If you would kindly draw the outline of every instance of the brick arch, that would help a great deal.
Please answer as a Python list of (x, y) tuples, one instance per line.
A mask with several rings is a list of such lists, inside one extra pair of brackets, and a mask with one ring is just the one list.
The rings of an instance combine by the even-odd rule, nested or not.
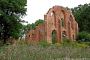
[(65, 18), (65, 11), (63, 10), (61, 10), (61, 12), (64, 16), (64, 20)]

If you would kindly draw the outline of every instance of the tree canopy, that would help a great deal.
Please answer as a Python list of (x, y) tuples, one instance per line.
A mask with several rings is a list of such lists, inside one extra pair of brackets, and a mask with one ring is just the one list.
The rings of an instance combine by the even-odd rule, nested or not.
[(27, 31), (36, 29), (36, 25), (37, 26), (44, 23), (44, 20), (40, 19), (36, 20), (36, 22), (31, 24), (28, 24), (26, 25), (24, 30)]
[(21, 17), (22, 17), (26, 14), (26, 10), (25, 5), (26, 7), (27, 0), (0, 0), (0, 39), (4, 41), (4, 43), (5, 43), (7, 39), (11, 37), (15, 38), (19, 38), (19, 33), (21, 30), (22, 27), (21, 20), (22, 22)]
[(43, 24), (44, 22), (44, 20), (40, 19), (38, 19), (35, 23), (36, 26), (40, 25), (38, 24)]
[(90, 4), (85, 4), (83, 5), (78, 5), (78, 7), (75, 7), (71, 9), (78, 23), (79, 27), (79, 31), (82, 32), (82, 31), (89, 32), (90, 34)]

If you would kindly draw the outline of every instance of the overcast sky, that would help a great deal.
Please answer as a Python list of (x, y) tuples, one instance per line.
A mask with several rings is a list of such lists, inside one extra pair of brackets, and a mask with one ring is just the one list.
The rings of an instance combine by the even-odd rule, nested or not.
[(44, 14), (46, 14), (49, 9), (50, 8), (56, 5), (59, 5), (60, 6), (72, 8), (77, 6), (81, 4), (90, 3), (90, 0), (27, 0), (27, 16), (23, 18), (25, 21), (28, 21), (28, 23), (33, 23), (37, 20), (40, 19), (44, 19)]

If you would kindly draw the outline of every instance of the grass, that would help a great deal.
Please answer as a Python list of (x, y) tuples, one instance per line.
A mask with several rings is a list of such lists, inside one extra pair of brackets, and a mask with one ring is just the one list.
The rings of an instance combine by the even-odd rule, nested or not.
[(2, 47), (0, 47), (0, 60), (72, 60), (70, 59), (75, 60), (90, 60), (90, 46), (89, 46), (85, 43), (78, 43), (74, 42), (70, 43), (66, 43), (58, 44), (60, 43), (53, 44), (49, 44), (45, 42), (46, 43), (42, 42), (39, 43), (35, 44), (37, 43), (32, 43), (28, 44), (22, 41), (23, 42), (17, 42), (16, 44), (12, 45), (7, 45), (9, 46), (6, 45)]

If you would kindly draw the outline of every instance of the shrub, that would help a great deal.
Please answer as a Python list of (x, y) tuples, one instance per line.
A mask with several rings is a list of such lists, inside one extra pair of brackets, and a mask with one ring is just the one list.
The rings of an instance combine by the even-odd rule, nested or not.
[(39, 45), (42, 47), (46, 47), (50, 45), (49, 43), (46, 42), (48, 41), (42, 40), (39, 42)]
[(72, 43), (73, 42), (69, 39), (65, 38), (63, 38), (63, 42), (62, 40), (61, 44), (66, 45), (68, 45)]
[(0, 40), (0, 47), (3, 46), (3, 42), (4, 41)]
[(90, 42), (90, 34), (86, 32), (80, 32), (77, 37), (77, 41), (80, 42)]

